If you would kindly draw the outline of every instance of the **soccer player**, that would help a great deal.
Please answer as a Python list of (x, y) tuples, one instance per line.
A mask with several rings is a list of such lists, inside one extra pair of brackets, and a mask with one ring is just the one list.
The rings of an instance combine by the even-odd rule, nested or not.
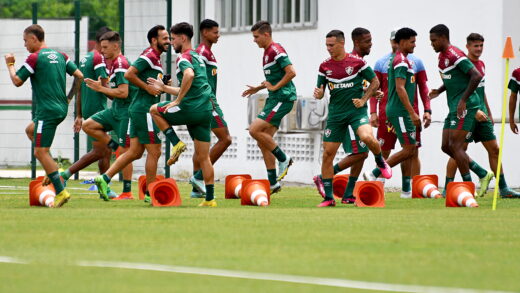
[[(356, 135), (361, 145), (365, 144), (375, 156), (377, 166), (381, 169), (382, 174), (387, 178), (391, 178), (391, 170), (383, 159), (378, 141), (374, 137), (369, 122), (366, 103), (379, 87), (379, 83), (373, 71), (362, 58), (353, 54), (345, 53), (345, 40), (343, 32), (338, 30), (332, 30), (326, 36), (326, 47), (331, 57), (324, 61), (319, 68), (317, 86), (314, 91), (314, 98), (321, 99), (324, 95), (325, 85), (327, 85), (331, 94), (329, 106), (329, 113), (323, 139), (322, 179), (325, 191), (325, 198), (317, 207), (335, 206), (332, 188), (332, 180), (334, 173), (332, 163), (340, 144), (344, 142), (347, 134)], [(346, 192), (341, 201), (346, 204), (353, 202), (353, 195)], [(367, 91), (363, 93), (363, 80), (371, 81)], [(353, 174), (354, 178), (360, 174)]]
[[(489, 118), (484, 121), (476, 123), (475, 128), (470, 137), (466, 141), (463, 149), (467, 149), (469, 143), (473, 141), (482, 143), (488, 153), (489, 163), (493, 172), (484, 169), (474, 161), (470, 161), (470, 170), (474, 172), (480, 179), (480, 188), (477, 194), (479, 196), (483, 196), (486, 194), (490, 181), (496, 173), (497, 169), (499, 149), (494, 132), (493, 121), (491, 110), (488, 104), (487, 97), (485, 93), (485, 64), (480, 58), (483, 51), (484, 41), (483, 36), (477, 33), (471, 33), (467, 38), (466, 47), (468, 51), (467, 56), (483, 77), (477, 89), (480, 100), (480, 110)], [(520, 193), (509, 188), (505, 179), (503, 168), (501, 168), (499, 187), (501, 197), (520, 197)], [(457, 165), (454, 159), (450, 158), (447, 165), (446, 176), (446, 184), (453, 181), (457, 170)], [(443, 191), (445, 195), (446, 187)]]
[[(357, 181), (357, 177), (361, 172), (365, 160), (368, 156), (368, 149), (355, 133), (351, 126), (350, 126), (346, 135), (345, 140), (342, 145), (345, 153), (350, 154), (333, 166), (333, 170), (334, 175), (350, 167), (351, 167), (349, 182), (346, 187), (344, 196), (346, 203), (352, 203), (355, 201), (353, 195), (353, 190)], [(370, 31), (364, 28), (358, 27), (351, 32), (351, 37), (353, 44), (353, 49), (351, 54), (363, 58), (369, 54), (372, 46), (372, 40)], [(313, 179), (318, 191), (323, 198), (325, 197), (325, 190), (321, 174), (313, 177)], [(364, 89), (367, 83), (364, 79), (363, 84)]]
[(205, 186), (205, 199), (198, 206), (217, 207), (214, 197), (214, 170), (209, 156), (212, 113), (213, 90), (207, 80), (205, 63), (203, 59), (196, 51), (192, 49), (191, 40), (193, 36), (193, 26), (183, 21), (171, 27), (172, 44), (176, 53), (180, 54), (177, 59), (177, 77), (181, 88), (164, 85), (160, 79), (149, 78), (148, 82), (160, 90), (178, 97), (173, 101), (166, 101), (152, 106), (150, 112), (154, 120), (169, 141), (174, 145), (180, 141), (171, 125), (186, 125), (189, 133), (194, 142), (195, 151), (194, 156), (197, 163), (202, 170)]
[[(110, 61), (112, 65), (109, 72), (109, 84), (110, 88), (103, 86), (100, 80), (95, 80), (87, 78), (84, 80), (88, 87), (113, 99), (111, 108), (99, 112), (90, 117), (83, 125), (83, 130), (101, 144), (110, 146), (115, 151), (120, 146), (122, 155), (126, 152), (130, 145), (130, 139), (128, 134), (129, 120), (128, 108), (137, 92), (137, 88), (129, 83), (124, 76), (130, 66), (127, 58), (121, 54), (121, 39), (118, 32), (110, 31), (101, 36), (100, 41), (102, 54)], [(131, 183), (133, 167), (131, 162), (123, 170), (123, 193), (115, 199), (133, 199), (131, 191)], [(117, 143), (106, 133), (111, 130), (115, 131), (119, 143)]]
[[(398, 45), (395, 41), (395, 34), (397, 30), (392, 30), (390, 37), (392, 52), (387, 54), (378, 60), (374, 67), (374, 71), (380, 82), (380, 88), (383, 94), (380, 100), (374, 97), (370, 99), (370, 117), (371, 125), (377, 128), (377, 137), (381, 146), (384, 158), (387, 159), (394, 148), (397, 140), (397, 136), (391, 124), (387, 123), (386, 108), (388, 97), (388, 66), (391, 58), (397, 50)], [(412, 66), (415, 80), (417, 86), (414, 95), (413, 109), (419, 116), (419, 105), (418, 98), (420, 93), (421, 100), (424, 108), (423, 120), (425, 129), (429, 127), (431, 122), (431, 111), (429, 93), (427, 85), (427, 75), (422, 60), (417, 57), (413, 54), (408, 54), (406, 57)], [(420, 175), (420, 169), (419, 148), (421, 145), (421, 128), (416, 126), (416, 134), (417, 150), (411, 159), (411, 163), (400, 164), (402, 169), (410, 164), (412, 169), (411, 176)]]
[[(137, 94), (133, 98), (129, 107), (130, 127), (130, 146), (128, 150), (118, 158), (106, 172), (100, 176), (96, 177), (95, 181), (98, 188), (98, 192), (105, 200), (107, 197), (107, 187), (112, 177), (132, 162), (142, 157), (144, 150), (148, 151), (145, 165), (146, 179), (147, 186), (155, 181), (157, 169), (157, 163), (161, 153), (161, 142), (158, 137), (158, 129), (153, 121), (149, 112), (150, 107), (159, 101), (161, 92), (157, 89), (146, 82), (149, 77), (156, 78), (164, 73), (160, 61), (160, 56), (163, 52), (167, 51), (170, 44), (169, 34), (163, 25), (156, 25), (148, 31), (147, 37), (150, 47), (144, 50), (136, 61), (129, 67), (124, 76), (130, 83), (139, 88)], [(146, 188), (145, 198), (145, 202), (150, 202), (150, 196)]]
[[(211, 148), (209, 154), (212, 165), (216, 162), (232, 143), (232, 139), (229, 133), (227, 125), (222, 111), (216, 99), (217, 81), (217, 74), (218, 72), (217, 61), (212, 51), (211, 51), (213, 44), (217, 43), (220, 36), (219, 28), (219, 24), (213, 20), (206, 19), (201, 22), (199, 27), (201, 38), (201, 42), (196, 50), (204, 62), (206, 67), (206, 74), (213, 93), (212, 98), (212, 102), (214, 109), (212, 112), (211, 130), (218, 140)], [(194, 198), (200, 197), (204, 197), (205, 189), (202, 172), (196, 157), (194, 155), (193, 160), (194, 169), (193, 170), (194, 174), (190, 179), (190, 183), (194, 186), (190, 196)]]
[[(76, 117), (74, 123), (74, 131), (79, 132), (82, 127), (82, 123), (94, 114), (106, 109), (107, 105), (107, 97), (101, 93), (93, 90), (86, 85), (86, 83), (82, 83), (81, 89), (80, 93), (76, 99)], [(90, 136), (87, 136), (88, 145), (92, 144), (92, 148), (88, 153), (83, 156), (66, 170), (60, 173), (65, 183), (74, 174), (85, 168), (91, 164), (97, 161), (100, 174), (104, 173), (109, 168), (110, 162), (111, 150), (107, 145), (95, 140)], [(104, 87), (107, 83), (108, 77), (105, 58), (101, 53), (100, 39), (103, 34), (111, 30), (107, 27), (102, 27), (96, 33), (96, 42), (94, 50), (86, 54), (80, 61), (79, 68), (86, 79), (100, 80)], [(109, 191), (111, 198), (116, 196), (115, 192)]]
[[(417, 33), (413, 29), (407, 28), (400, 28), (395, 35), (395, 41), (397, 44), (397, 49), (394, 55), (389, 59), (388, 76), (388, 101), (386, 107), (387, 119), (394, 129), (402, 147), (400, 151), (390, 156), (387, 161), (388, 165), (392, 167), (400, 163), (404, 164), (402, 178), (402, 187), (401, 198), (411, 198), (411, 171), (410, 160), (414, 155), (417, 150), (415, 135), (417, 127), (421, 128), (421, 121), (413, 107), (416, 87), (413, 68), (406, 56), (414, 51)], [(381, 174), (378, 168), (364, 174), (365, 180), (374, 180)]]
[(514, 134), (518, 134), (518, 127), (515, 122), (515, 116), (517, 101), (517, 97), (518, 93), (520, 90), (520, 68), (516, 68), (512, 73), (508, 86), (511, 92), (510, 94), (509, 105), (509, 122), (511, 130)]
[[(11, 80), (15, 86), (20, 87), (30, 76), (36, 112), (33, 121), (27, 128), (35, 131), (29, 137), (34, 143), (34, 154), (41, 164), (54, 187), (57, 194), (54, 201), (54, 207), (59, 208), (69, 200), (70, 194), (64, 187), (58, 172), (58, 167), (49, 152), (57, 127), (66, 117), (68, 109), (68, 103), (79, 90), (84, 76), (74, 63), (70, 61), (67, 55), (47, 47), (43, 28), (36, 23), (24, 29), (23, 37), (26, 48), (30, 54), (21, 68), (15, 72), (15, 55), (6, 53), (5, 58)], [(67, 96), (65, 93), (66, 87), (66, 74), (74, 75), (74, 83)]]
[[(273, 139), (283, 117), (292, 110), (296, 96), (296, 89), (292, 81), (296, 74), (295, 70), (285, 50), (280, 44), (273, 42), (271, 24), (266, 21), (258, 21), (251, 29), (255, 42), (260, 48), (264, 49), (264, 54), (262, 59), (264, 73), (266, 80), (257, 86), (249, 86), (242, 94), (243, 97), (248, 97), (263, 89), (267, 89), (269, 95), (261, 112), (255, 121), (250, 125), (249, 130), (250, 135), (255, 139), (262, 153), (267, 170), (268, 177), (271, 187), (271, 193), (279, 192), (281, 188), (279, 181), (284, 178), (293, 162), (292, 158), (288, 155), (286, 155)], [(278, 177), (275, 167), (276, 160), (278, 160)]]
[[(430, 38), (431, 44), (435, 52), (439, 53), (439, 61), (438, 65), (443, 83), (441, 87), (430, 92), (430, 98), (434, 98), (446, 89), (449, 113), (445, 120), (442, 137), (442, 150), (455, 160), (460, 171), (464, 181), (472, 181), (469, 167), (471, 161), (464, 148), (466, 136), (473, 131), (477, 120), (476, 116), (480, 106), (480, 99), (476, 90), (483, 77), (461, 50), (450, 44), (449, 31), (448, 27), (442, 24), (433, 27), (430, 31)], [(484, 113), (483, 118), (487, 119)], [(479, 114), (483, 114), (481, 110)]]

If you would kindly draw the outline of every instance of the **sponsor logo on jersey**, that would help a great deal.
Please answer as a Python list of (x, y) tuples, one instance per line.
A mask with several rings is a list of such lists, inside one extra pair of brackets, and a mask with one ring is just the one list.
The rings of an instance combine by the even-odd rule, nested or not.
[(410, 137), (412, 137), (415, 141), (416, 137), (416, 132), (410, 132)]
[(361, 118), (360, 121), (360, 123), (364, 123), (367, 122), (367, 118)]
[(270, 69), (266, 69), (265, 71), (264, 69), (264, 74), (267, 75), (271, 74), (271, 70)]
[(328, 83), (329, 89), (329, 90), (338, 89), (343, 89), (350, 88), (354, 87), (354, 82), (345, 83), (341, 83), (335, 84), (331, 82)]
[(472, 136), (472, 132), (468, 132), (466, 136), (466, 139), (469, 140)]
[(455, 48), (450, 48), (449, 51), (456, 57), (457, 57), (458, 60), (461, 56), (453, 49)]
[(47, 58), (50, 59), (50, 63), (58, 63), (57, 58), (58, 60), (58, 56), (56, 54), (52, 53), (48, 55)]
[(415, 83), (415, 75), (412, 75), (410, 81), (411, 83)]
[(326, 75), (331, 75), (332, 74), (332, 70), (327, 70), (326, 73)]
[(349, 66), (345, 68), (346, 73), (349, 75), (351, 75), (353, 73), (354, 69), (352, 66)]
[(211, 73), (212, 73), (213, 76), (217, 75), (217, 69), (215, 68), (213, 68)]
[(263, 111), (258, 115), (261, 116), (265, 116), (265, 112)]
[(359, 141), (359, 145), (363, 148), (367, 147), (366, 146), (366, 145), (363, 141)]
[(456, 125), (456, 121), (452, 120), (451, 119), (450, 124), (451, 126), (455, 126)]
[(325, 128), (325, 136), (328, 137), (331, 135), (331, 130), (327, 128), (326, 130)]
[(451, 79), (451, 74), (441, 74), (442, 79), (449, 79), (447, 80)]

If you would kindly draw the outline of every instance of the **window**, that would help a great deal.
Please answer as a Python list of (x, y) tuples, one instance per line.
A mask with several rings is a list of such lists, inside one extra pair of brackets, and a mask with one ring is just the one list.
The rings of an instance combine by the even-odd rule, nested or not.
[(252, 25), (261, 20), (265, 20), (269, 21), (274, 29), (293, 29), (315, 27), (317, 20), (317, 0), (217, 0), (216, 3), (217, 18), (221, 26), (222, 32), (242, 32), (249, 31)]

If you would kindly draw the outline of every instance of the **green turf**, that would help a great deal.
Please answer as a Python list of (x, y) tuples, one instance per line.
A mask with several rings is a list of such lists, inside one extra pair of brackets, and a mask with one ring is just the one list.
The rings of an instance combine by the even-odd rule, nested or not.
[[(239, 200), (223, 200), (223, 185), (216, 184), (218, 208), (196, 208), (200, 200), (189, 198), (190, 185), (179, 183), (183, 199), (182, 208), (153, 208), (140, 201), (106, 202), (99, 200), (96, 193), (86, 191), (87, 186), (71, 181), (67, 186), (86, 190), (70, 189), (73, 199), (61, 209), (29, 207), (26, 187), (29, 180), (0, 180), (0, 186), (19, 186), (15, 189), (0, 187), (0, 256), (15, 257), (32, 262), (28, 265), (0, 264), (0, 292), (284, 292), (356, 292), (360, 290), (278, 282), (120, 269), (86, 268), (75, 266), (78, 261), (122, 261), (286, 274), (400, 284), (519, 291), (518, 273), (520, 269), (520, 200), (509, 199), (499, 200), (498, 211), (491, 211), (491, 193), (479, 200), (480, 208), (444, 208), (444, 200), (402, 200), (394, 193), (387, 194), (386, 208), (358, 208), (339, 204), (336, 208), (319, 209), (314, 207), (321, 199), (312, 187), (287, 187), (273, 198), (272, 205), (266, 208), (240, 206)], [(122, 188), (120, 183), (114, 183), (113, 189), (119, 192)]]

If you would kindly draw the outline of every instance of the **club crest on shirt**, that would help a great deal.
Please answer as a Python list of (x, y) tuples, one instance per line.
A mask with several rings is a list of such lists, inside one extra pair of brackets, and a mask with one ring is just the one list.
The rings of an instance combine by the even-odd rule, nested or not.
[(363, 141), (359, 141), (359, 146), (360, 144), (361, 148), (365, 148), (366, 146), (366, 145)]
[(267, 54), (264, 59), (264, 63), (267, 63), (269, 58)]
[(410, 137), (412, 137), (415, 141), (416, 137), (416, 132), (410, 132)]
[(380, 138), (379, 141), (380, 146), (383, 146), (385, 142), (386, 141), (382, 138)]
[(447, 57), (444, 61), (446, 68), (449, 64), (449, 60)]
[(329, 129), (325, 129), (325, 136), (328, 137), (331, 135), (331, 130)]
[(346, 73), (349, 75), (351, 75), (354, 69), (352, 66), (349, 66), (345, 68)]

